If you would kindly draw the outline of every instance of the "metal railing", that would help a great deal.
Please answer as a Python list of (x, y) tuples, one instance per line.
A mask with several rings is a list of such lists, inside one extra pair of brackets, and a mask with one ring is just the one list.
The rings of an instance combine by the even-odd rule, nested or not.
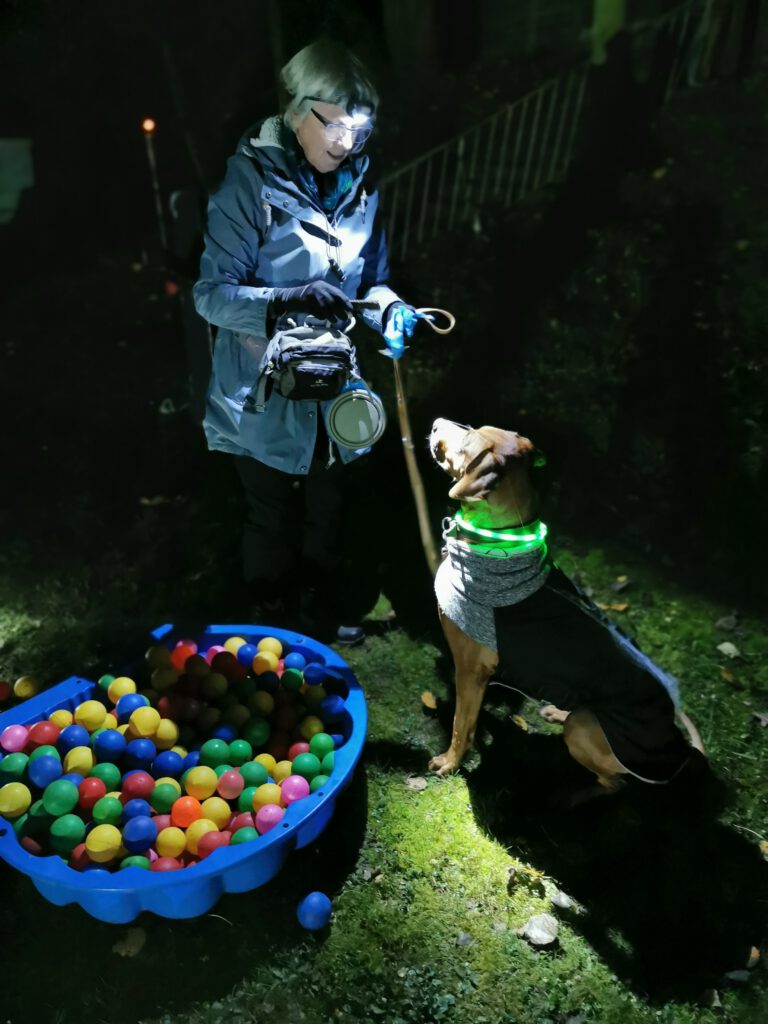
[[(572, 162), (583, 118), (584, 102), (589, 66), (587, 62), (559, 78), (551, 79), (454, 138), (434, 148), (385, 177), (380, 186), (391, 258), (404, 259), (410, 246), (475, 220), (481, 208), (491, 203), (507, 207), (544, 186), (563, 180)], [(701, 3), (691, 0), (659, 18), (630, 26), (633, 47), (650, 52), (665, 33), (670, 59), (663, 96), (667, 99), (681, 82), (694, 33), (692, 15)]]

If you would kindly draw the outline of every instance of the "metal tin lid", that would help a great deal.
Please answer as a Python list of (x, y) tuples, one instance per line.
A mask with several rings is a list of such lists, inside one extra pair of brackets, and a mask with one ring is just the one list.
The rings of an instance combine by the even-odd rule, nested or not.
[(374, 393), (364, 388), (355, 388), (342, 392), (330, 405), (326, 414), (326, 425), (329, 435), (337, 444), (350, 449), (367, 448), (377, 441), (383, 434), (386, 424), (386, 418), (384, 408), (380, 398)]

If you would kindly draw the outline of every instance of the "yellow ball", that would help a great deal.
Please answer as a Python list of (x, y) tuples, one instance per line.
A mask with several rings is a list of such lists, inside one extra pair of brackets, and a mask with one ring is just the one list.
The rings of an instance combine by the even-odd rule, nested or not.
[(9, 819), (14, 819), (19, 817), (27, 811), (31, 803), (31, 793), (26, 785), (16, 782), (11, 782), (0, 787), (0, 814)]
[(117, 729), (118, 721), (115, 715), (111, 713), (107, 713), (103, 722), (101, 728), (114, 730)]
[(93, 732), (97, 729), (101, 728), (107, 712), (105, 707), (101, 702), (94, 700), (88, 700), (77, 706), (74, 713), (74, 719), (77, 724), (86, 728), (89, 732)]
[(114, 679), (109, 685), (107, 689), (107, 693), (109, 698), (113, 704), (117, 704), (117, 701), (123, 696), (129, 693), (137, 693), (137, 686), (134, 680), (129, 677), (122, 676)]
[(288, 760), (282, 760), (276, 764), (272, 776), (278, 783), (287, 777), (292, 774), (292, 763)]
[(129, 729), (129, 723), (124, 723), (117, 726), (117, 731), (125, 736)]
[(179, 738), (179, 730), (178, 726), (173, 720), (165, 718), (161, 718), (158, 724), (156, 732), (154, 736), (154, 741), (158, 750), (167, 750), (172, 748)]
[(197, 854), (198, 850), (198, 843), (201, 837), (208, 832), (213, 831), (219, 831), (215, 822), (209, 819), (203, 818), (199, 818), (192, 823), (186, 830), (186, 849), (193, 854)]
[(171, 777), (163, 777), (156, 779), (155, 788), (161, 784), (169, 784), (173, 786), (180, 795), (181, 795), (182, 790), (180, 782), (176, 779)]
[(301, 693), (302, 698), (305, 704), (309, 708), (313, 708), (318, 707), (321, 702), (327, 695), (323, 685), (308, 686), (304, 684)]
[(255, 675), (260, 675), (266, 672), (276, 672), (278, 665), (278, 658), (276, 654), (269, 650), (259, 651), (253, 659), (252, 664), (252, 668)]
[(114, 825), (104, 824), (95, 827), (87, 835), (85, 841), (86, 850), (90, 859), (97, 863), (104, 863), (116, 858), (122, 846), (122, 839), (120, 831)]
[(207, 766), (196, 766), (191, 769), (186, 777), (184, 785), (187, 794), (199, 800), (204, 800), (212, 795), (217, 789), (218, 778), (214, 770)]
[(257, 811), (263, 806), (267, 804), (274, 804), (281, 805), (282, 799), (282, 793), (279, 785), (272, 783), (265, 783), (257, 788), (253, 796), (253, 805), (254, 811)]
[(171, 665), (167, 665), (158, 668), (153, 671), (150, 678), (150, 682), (153, 689), (158, 692), (162, 692), (170, 688), (175, 685), (179, 678), (180, 673)]
[(265, 691), (257, 691), (248, 698), (248, 706), (252, 712), (263, 717), (268, 717), (274, 709), (274, 697)]
[(268, 775), (274, 777), (277, 761), (271, 754), (265, 753), (261, 753), (253, 758), (254, 761), (260, 763), (266, 768)]
[(201, 806), (203, 818), (213, 821), (219, 830), (225, 829), (231, 818), (232, 812), (230, 807), (227, 801), (217, 796), (213, 796), (203, 801)]
[(246, 642), (244, 638), (235, 636), (227, 639), (224, 644), (225, 649), (236, 656), (238, 651)]
[(260, 640), (257, 645), (257, 651), (262, 652), (267, 651), (275, 654), (278, 659), (282, 656), (283, 650), (283, 645), (277, 638), (271, 637), (265, 637)]
[(72, 713), (65, 709), (61, 709), (54, 712), (49, 716), (49, 720), (60, 728), (62, 729), (73, 723), (74, 718)]
[(177, 857), (186, 849), (186, 837), (184, 831), (177, 827), (171, 826), (161, 830), (158, 834), (156, 842), (157, 853), (163, 857)]
[(94, 753), (90, 747), (82, 746), (71, 748), (65, 755), (63, 761), (64, 773), (75, 773), (84, 777), (88, 775), (93, 767), (95, 762)]
[(182, 747), (177, 743), (175, 747), (171, 747), (171, 750), (182, 758), (186, 757), (189, 752), (186, 747)]
[(150, 670), (154, 671), (155, 669), (167, 667), (170, 663), (170, 650), (162, 645), (151, 645), (145, 653), (145, 659)]
[(122, 799), (123, 795), (121, 791), (112, 791), (105, 794), (105, 796), (110, 797), (117, 799), (122, 803)]
[(37, 694), (41, 688), (41, 684), (35, 677), (28, 675), (23, 675), (16, 680), (13, 687), (13, 691), (16, 697), (22, 700), (27, 699)]
[(154, 708), (147, 706), (143, 706), (138, 708), (131, 713), (129, 720), (130, 731), (140, 738), (148, 738), (154, 736), (161, 720), (160, 713)]
[(309, 742), (314, 735), (324, 731), (325, 727), (323, 722), (316, 716), (308, 715), (299, 723), (299, 731), (305, 741)]

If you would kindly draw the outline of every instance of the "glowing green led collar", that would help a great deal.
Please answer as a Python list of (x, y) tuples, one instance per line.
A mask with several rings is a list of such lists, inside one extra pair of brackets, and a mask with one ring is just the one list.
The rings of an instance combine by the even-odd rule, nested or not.
[(476, 526), (462, 516), (461, 512), (457, 511), (452, 519), (460, 530), (477, 538), (481, 541), (490, 542), (496, 547), (521, 552), (527, 551), (544, 544), (548, 532), (546, 524), (539, 520), (519, 527), (514, 527), (501, 531)]

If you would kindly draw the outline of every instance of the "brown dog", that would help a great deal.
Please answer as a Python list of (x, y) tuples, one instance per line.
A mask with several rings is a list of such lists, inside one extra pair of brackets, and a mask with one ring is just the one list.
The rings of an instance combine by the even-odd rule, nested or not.
[(688, 732), (692, 745), (703, 754), (701, 740), (691, 721), (674, 706), (675, 681), (656, 666), (594, 606), (554, 564), (546, 551), (546, 529), (536, 517), (536, 496), (529, 469), (543, 460), (530, 440), (515, 433), (488, 426), (475, 429), (439, 418), (431, 428), (430, 447), (434, 460), (456, 480), (448, 495), (461, 501), (461, 511), (446, 530), (446, 554), (434, 581), (441, 623), (455, 663), (456, 706), (450, 748), (430, 761), (430, 768), (442, 775), (456, 770), (472, 742), (487, 683), (498, 670), (509, 675), (520, 693), (543, 702), (540, 713), (549, 721), (564, 723), (564, 740), (573, 758), (597, 776), (598, 787), (590, 794), (613, 792), (628, 773), (653, 784), (673, 779), (691, 755), (691, 749), (674, 723), (676, 714)]

